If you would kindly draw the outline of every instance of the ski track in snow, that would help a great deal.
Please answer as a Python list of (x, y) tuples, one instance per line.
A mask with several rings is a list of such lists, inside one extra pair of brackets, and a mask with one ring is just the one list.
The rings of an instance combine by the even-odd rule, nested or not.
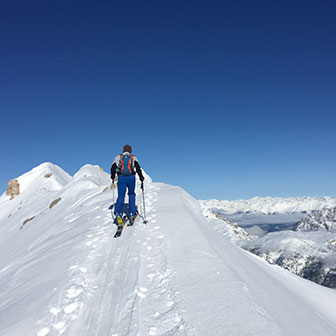
[[(146, 195), (147, 225), (141, 224), (141, 218), (137, 219), (134, 227), (126, 227), (121, 237), (117, 239), (113, 238), (115, 228), (109, 208), (111, 201), (107, 200), (104, 205), (98, 206), (93, 203), (93, 208), (85, 211), (95, 220), (99, 219), (100, 223), (92, 227), (86, 234), (86, 240), (81, 243), (82, 254), (87, 256), (83, 260), (70, 266), (64, 280), (64, 284), (55, 300), (55, 304), (51, 305), (49, 309), (49, 321), (37, 332), (37, 336), (78, 335), (99, 336), (106, 335), (106, 330), (110, 330), (110, 335), (118, 336), (129, 335), (142, 335), (140, 331), (147, 330), (146, 335), (185, 335), (186, 326), (178, 309), (177, 293), (170, 285), (170, 280), (173, 274), (167, 263), (166, 252), (166, 237), (161, 233), (155, 206), (158, 195), (155, 189)], [(81, 215), (69, 215), (64, 218), (70, 223), (80, 219)], [(82, 204), (90, 199), (87, 197), (77, 204)]]

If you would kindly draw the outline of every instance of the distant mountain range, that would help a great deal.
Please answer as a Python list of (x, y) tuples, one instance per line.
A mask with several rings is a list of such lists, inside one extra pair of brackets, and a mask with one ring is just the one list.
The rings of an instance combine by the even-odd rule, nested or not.
[(270, 214), (282, 214), (286, 213), (309, 212), (313, 210), (320, 210), (326, 208), (336, 207), (336, 198), (328, 197), (295, 197), (289, 198), (267, 197), (256, 197), (246, 200), (236, 200), (232, 201), (228, 200), (200, 200), (202, 207), (210, 208), (214, 208), (218, 210), (223, 214), (255, 213)]
[[(249, 200), (225, 201), (212, 200), (208, 201), (200, 201), (204, 214), (214, 225), (217, 231), (225, 235), (229, 234), (231, 239), (245, 249), (261, 257), (270, 263), (278, 265), (302, 277), (331, 288), (336, 288), (336, 215), (335, 198), (327, 197), (307, 197), (283, 199), (279, 198), (261, 198), (257, 197)], [(232, 228), (235, 224), (227, 220), (226, 215), (232, 218), (231, 214), (239, 214), (248, 218), (253, 213), (264, 214), (260, 218), (266, 221), (268, 215), (271, 221), (274, 214), (296, 213), (298, 212), (307, 212), (306, 216), (295, 225), (296, 230), (288, 230), (286, 225), (283, 231), (267, 233), (261, 237), (245, 234), (243, 228), (228, 230), (225, 222), (231, 223)], [(222, 219), (224, 223), (219, 223), (217, 219)]]

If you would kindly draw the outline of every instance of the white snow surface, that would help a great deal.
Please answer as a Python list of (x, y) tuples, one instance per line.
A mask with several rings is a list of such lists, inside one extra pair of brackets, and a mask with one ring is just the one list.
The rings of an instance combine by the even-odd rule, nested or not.
[(254, 213), (273, 214), (280, 214), (304, 212), (308, 212), (314, 210), (320, 210), (326, 208), (336, 207), (336, 198), (326, 197), (294, 197), (290, 198), (268, 197), (256, 197), (246, 200), (236, 200), (232, 201), (228, 200), (200, 200), (201, 206), (208, 208), (212, 208), (220, 210), (224, 214)]
[[(144, 225), (139, 217), (133, 227), (126, 227), (120, 238), (113, 238), (115, 230), (110, 208), (115, 190), (107, 189), (110, 184), (109, 175), (96, 166), (86, 165), (72, 178), (58, 167), (47, 163), (20, 177), (19, 181), (26, 184), (24, 192), (11, 201), (6, 194), (0, 197), (0, 335), (51, 336), (58, 335), (89, 336), (164, 335), (288, 335), (336, 335), (336, 292), (298, 277), (277, 266), (273, 266), (233, 244), (228, 237), (216, 231), (203, 215), (199, 203), (181, 188), (152, 182), (146, 174), (145, 195), (148, 224)], [(46, 171), (55, 174), (53, 183), (44, 181)], [(137, 203), (143, 214), (141, 191), (137, 188)], [(50, 202), (62, 198), (53, 208), (49, 208)], [(23, 221), (35, 217), (22, 227)]]

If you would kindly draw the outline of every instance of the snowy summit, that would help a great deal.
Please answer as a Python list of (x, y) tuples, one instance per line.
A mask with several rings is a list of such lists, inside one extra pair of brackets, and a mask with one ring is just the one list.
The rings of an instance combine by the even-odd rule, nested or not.
[[(336, 334), (336, 292), (301, 278), (265, 261), (235, 245), (229, 235), (234, 231), (241, 233), (235, 226), (217, 232), (203, 214), (200, 203), (179, 187), (154, 182), (145, 174), (145, 200), (148, 224), (144, 225), (139, 217), (133, 227), (126, 227), (121, 237), (113, 238), (116, 228), (112, 221), (111, 205), (115, 196), (109, 175), (97, 166), (85, 165), (72, 177), (55, 164), (45, 163), (17, 178), (21, 192), (12, 197), (4, 192), (0, 200), (0, 336), (45, 336), (49, 335), (90, 336), (171, 335), (267, 335), (330, 336)], [(143, 213), (141, 193), (138, 184), (136, 195), (139, 213)]]

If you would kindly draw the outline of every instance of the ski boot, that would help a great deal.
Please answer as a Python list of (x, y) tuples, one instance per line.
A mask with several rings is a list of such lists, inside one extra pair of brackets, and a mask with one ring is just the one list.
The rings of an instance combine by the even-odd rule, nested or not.
[(137, 214), (135, 213), (130, 213), (129, 218), (129, 222), (128, 226), (132, 226), (134, 224)]
[(117, 213), (116, 216), (117, 221), (118, 225), (119, 226), (123, 226), (124, 224), (123, 216), (122, 213)]

